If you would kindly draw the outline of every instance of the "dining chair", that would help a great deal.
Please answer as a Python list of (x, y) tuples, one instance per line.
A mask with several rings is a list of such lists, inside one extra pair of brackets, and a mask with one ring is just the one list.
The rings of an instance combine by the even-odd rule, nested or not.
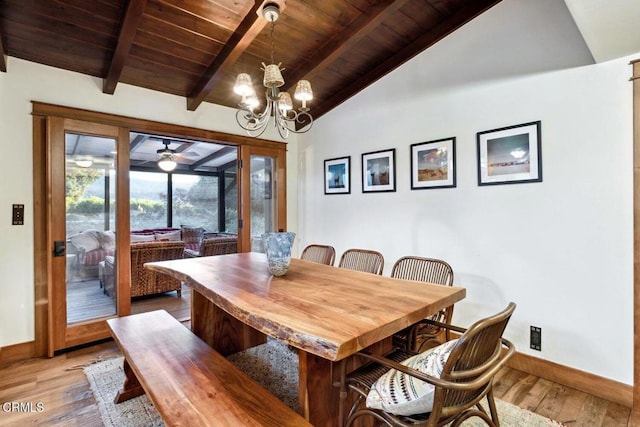
[[(380, 356), (363, 351), (355, 353), (369, 362), (347, 375), (347, 360), (342, 361), (340, 369), (340, 390), (339, 417), (342, 426), (351, 426), (355, 420), (363, 416), (370, 416), (387, 426), (439, 426), (451, 423), (456, 426), (471, 417), (479, 417), (490, 426), (500, 426), (493, 393), (493, 377), (515, 352), (514, 344), (501, 337), (516, 306), (512, 301), (504, 310), (492, 316), (479, 320), (467, 329), (432, 321), (439, 326), (461, 333), (461, 337), (421, 353), (416, 353), (406, 349), (395, 349), (391, 354)], [(489, 413), (479, 402), (486, 397), (488, 402)], [(346, 404), (353, 401), (348, 413)]]
[[(397, 260), (391, 271), (391, 277), (400, 279), (431, 283), (446, 286), (452, 286), (454, 277), (453, 268), (446, 262), (439, 259), (411, 256), (405, 256)], [(395, 346), (401, 346), (418, 351), (428, 344), (440, 344), (439, 338), (444, 333), (445, 342), (451, 340), (450, 331), (437, 327), (432, 324), (420, 322), (392, 336)], [(433, 315), (430, 319), (447, 324), (451, 323), (454, 306), (452, 305)]]
[(361, 249), (348, 249), (341, 256), (338, 267), (381, 275), (384, 267), (384, 259), (382, 254), (376, 251)]
[(301, 254), (300, 259), (318, 263), (333, 266), (335, 258), (335, 251), (334, 247), (328, 245), (310, 244), (304, 248)]

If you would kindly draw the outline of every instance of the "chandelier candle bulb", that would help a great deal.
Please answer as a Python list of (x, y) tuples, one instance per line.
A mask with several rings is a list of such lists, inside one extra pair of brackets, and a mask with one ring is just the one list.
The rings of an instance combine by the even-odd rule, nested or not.
[(302, 109), (306, 108), (306, 102), (312, 100), (313, 94), (310, 82), (307, 80), (300, 80), (297, 84), (294, 96), (297, 100), (302, 101)]
[(240, 95), (244, 98), (251, 95), (255, 94), (253, 87), (252, 80), (249, 74), (245, 73), (239, 73), (236, 79), (236, 83), (234, 87), (234, 92), (239, 95)]
[(281, 92), (278, 97), (278, 104), (281, 111), (282, 111), (285, 115), (288, 110), (292, 110), (293, 108), (292, 100), (290, 94), (287, 92)]

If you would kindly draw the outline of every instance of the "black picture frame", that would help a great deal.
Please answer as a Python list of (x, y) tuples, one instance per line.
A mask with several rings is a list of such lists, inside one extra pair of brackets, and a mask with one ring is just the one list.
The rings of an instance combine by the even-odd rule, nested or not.
[(365, 153), (362, 154), (362, 193), (385, 192), (392, 192), (396, 191), (396, 178), (395, 155), (395, 148)]
[(517, 125), (484, 131), (477, 133), (477, 154), (478, 186), (523, 183), (542, 182), (541, 124), (541, 120)]
[(456, 187), (455, 145), (456, 141), (455, 136), (447, 138), (419, 143), (410, 145), (411, 186), (411, 190), (424, 189), (453, 188)]
[(350, 194), (351, 184), (350, 178), (351, 176), (351, 156), (341, 157), (324, 160), (324, 194)]

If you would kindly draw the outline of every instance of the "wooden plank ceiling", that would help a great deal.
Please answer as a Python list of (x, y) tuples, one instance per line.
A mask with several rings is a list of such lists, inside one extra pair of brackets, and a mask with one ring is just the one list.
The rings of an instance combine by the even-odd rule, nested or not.
[(11, 72), (9, 56), (94, 76), (103, 79), (103, 93), (113, 94), (120, 82), (185, 97), (187, 109), (195, 110), (203, 101), (236, 108), (239, 98), (232, 89), (237, 74), (244, 71), (250, 74), (258, 91), (262, 80), (261, 62), (270, 63), (270, 24), (261, 17), (260, 10), (265, 3), (279, 3), (282, 13), (275, 25), (274, 60), (284, 66), (285, 89), (292, 93), (298, 80), (304, 78), (310, 80), (314, 91), (311, 112), (316, 119), (385, 75), (500, 1), (489, 0), (178, 0), (3, 0), (0, 4), (0, 71)]

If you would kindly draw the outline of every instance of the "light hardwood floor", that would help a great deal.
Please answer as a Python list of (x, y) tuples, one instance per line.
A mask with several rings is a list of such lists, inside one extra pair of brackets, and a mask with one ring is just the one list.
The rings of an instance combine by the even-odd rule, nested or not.
[[(87, 363), (120, 355), (120, 351), (112, 340), (69, 352), (48, 359), (35, 359), (14, 363), (0, 369), (0, 406), (0, 426), (103, 426), (98, 410), (82, 368)], [(629, 426), (630, 409), (585, 393), (509, 368), (503, 368), (497, 376), (494, 389), (496, 397), (545, 416), (562, 422), (568, 427), (604, 427)], [(152, 310), (161, 305), (189, 327), (189, 301), (168, 294), (159, 298), (150, 298), (139, 301), (135, 312)], [(40, 412), (7, 412), (6, 402), (32, 403), (37, 411), (36, 404), (41, 401), (44, 409)], [(188, 290), (183, 290), (183, 298), (191, 294)]]
[[(101, 419), (81, 366), (99, 359), (113, 357), (120, 354), (116, 344), (110, 341), (104, 343), (66, 353), (50, 359), (35, 359), (13, 364), (0, 370), (0, 402), (43, 402), (44, 410), (39, 413), (10, 413), (0, 410), (0, 426), (23, 426), (27, 425), (50, 426), (102, 426)], [(569, 427), (601, 426), (605, 427), (628, 426), (630, 409), (513, 369), (505, 368), (499, 373), (495, 387), (496, 397), (562, 422)]]

